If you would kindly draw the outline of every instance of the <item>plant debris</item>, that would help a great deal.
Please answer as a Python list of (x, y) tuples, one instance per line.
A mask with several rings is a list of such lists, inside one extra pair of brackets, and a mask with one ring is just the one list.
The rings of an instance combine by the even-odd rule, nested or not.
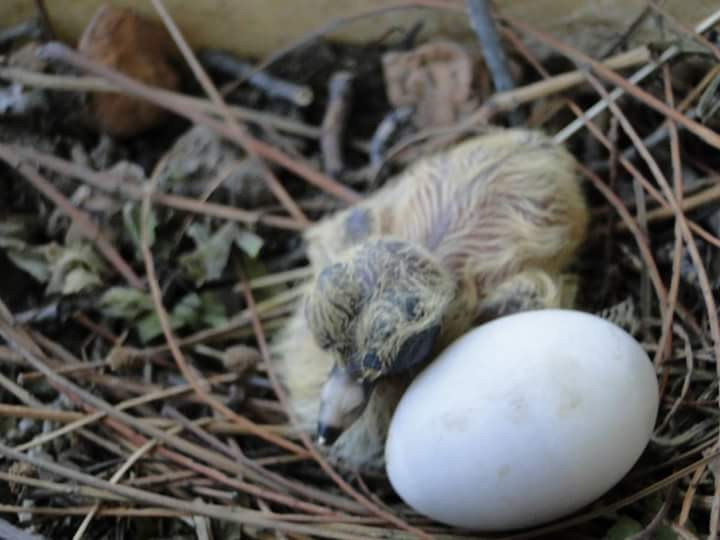
[[(183, 57), (172, 17), (160, 0), (151, 1), (162, 23), (107, 3), (98, 10), (75, 51), (53, 40), (46, 13), (0, 34), (0, 168), (0, 387), (2, 514), (0, 536), (52, 538), (469, 538), (468, 533), (428, 521), (401, 503), (383, 475), (330, 467), (292, 423), (266, 357), (301, 297), (309, 275), (301, 233), (310, 223), (362, 198), (417, 156), (426, 155), (492, 125), (511, 125), (521, 118), (566, 144), (579, 161), (593, 215), (590, 238), (577, 261), (579, 308), (602, 315), (634, 334), (654, 361), (661, 390), (661, 406), (651, 443), (632, 471), (597, 502), (572, 516), (522, 534), (526, 538), (717, 538), (720, 525), (719, 320), (720, 274), (720, 84), (719, 11), (692, 29), (681, 27), (654, 2), (636, 19), (663, 21), (663, 41), (626, 51), (626, 35), (607, 49), (613, 57), (591, 57), (523, 23), (495, 14), (511, 84), (496, 89), (481, 43), (426, 38), (422, 28), (398, 29), (367, 44), (343, 45), (325, 39), (334, 22), (263, 63), (212, 50)], [(423, 4), (484, 18), (477, 2), (452, 1)], [(553, 53), (539, 59), (530, 43), (538, 43)]]

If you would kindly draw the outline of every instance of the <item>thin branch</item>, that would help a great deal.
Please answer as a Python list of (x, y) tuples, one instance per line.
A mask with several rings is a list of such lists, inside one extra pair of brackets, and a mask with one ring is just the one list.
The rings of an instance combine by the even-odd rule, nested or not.
[(720, 49), (714, 44), (700, 33), (688, 27), (679, 21), (674, 17), (664, 8), (660, 6), (656, 0), (648, 0), (648, 7), (660, 15), (683, 33), (704, 47), (714, 55), (716, 60), (720, 60)]
[(508, 65), (508, 61), (497, 30), (495, 26), (489, 0), (466, 0), (466, 8), (471, 25), (477, 35), (481, 45), (484, 59), (488, 66), (492, 75), (496, 92), (505, 92), (510, 90), (515, 86)]
[[(120, 175), (108, 172), (97, 172), (78, 164), (57, 157), (49, 154), (44, 154), (32, 148), (0, 144), (0, 151), (14, 152), (25, 159), (72, 178), (80, 179), (89, 184), (110, 194), (121, 194), (130, 200), (141, 201), (143, 197), (143, 191), (141, 186), (127, 181)], [(265, 215), (261, 213), (208, 202), (201, 202), (194, 199), (171, 194), (155, 192), (152, 197), (154, 202), (166, 207), (243, 223), (250, 225), (260, 223), (265, 225), (288, 230), (301, 230), (295, 220), (280, 216)]]
[[(531, 36), (548, 46), (580, 64), (587, 65), (602, 78), (616, 85), (624, 91), (650, 107), (674, 120), (696, 135), (702, 140), (713, 147), (720, 149), (720, 135), (710, 129), (669, 107), (662, 101), (636, 85), (633, 77), (626, 79), (589, 56), (546, 33), (535, 29), (515, 18), (505, 17), (508, 21), (527, 35)], [(610, 93), (602, 102), (604, 107), (614, 102), (618, 97)], [(562, 142), (567, 138), (567, 130), (555, 135), (555, 141)], [(715, 14), (720, 21), (720, 10)]]
[(192, 501), (188, 501), (154, 493), (125, 485), (112, 483), (67, 467), (43, 459), (18, 452), (0, 443), (0, 455), (18, 461), (29, 463), (34, 466), (75, 482), (119, 495), (124, 498), (143, 503), (210, 517), (234, 523), (277, 529), (293, 533), (316, 535), (321, 537), (354, 540), (359, 538), (355, 535), (335, 531), (322, 527), (317, 527), (283, 522), (282, 520), (269, 518), (265, 513), (237, 507), (229, 508)]
[[(126, 92), (122, 88), (105, 79), (99, 77), (64, 75), (41, 73), (17, 67), (0, 67), (0, 78), (18, 82), (26, 86), (53, 90), (66, 91), (121, 93)], [(259, 111), (237, 105), (228, 105), (233, 116), (239, 120), (255, 123), (266, 128), (272, 128), (292, 134), (314, 139), (318, 139), (320, 135), (320, 128), (267, 112)], [(192, 108), (204, 113), (220, 116), (220, 112), (215, 105), (207, 99), (182, 94), (157, 88), (158, 93), (165, 92), (169, 98), (183, 104), (187, 108)]]
[[(610, 94), (612, 100), (616, 100), (624, 94), (628, 85), (636, 85), (650, 75), (663, 64), (673, 58), (681, 52), (680, 47), (673, 45), (667, 49), (655, 60), (650, 62), (632, 75), (626, 81), (618, 76), (613, 82), (617, 83), (617, 79), (622, 79), (623, 84), (613, 90)], [(532, 35), (552, 48), (561, 52), (581, 63), (587, 64), (590, 59), (584, 54), (580, 59), (576, 50), (543, 33), (539, 32), (520, 22), (506, 17), (515, 26)], [(554, 136), (557, 142), (564, 142), (583, 127), (585, 120), (594, 118), (606, 109), (608, 104), (607, 100), (601, 100), (585, 112), (584, 117), (573, 122)], [(695, 32), (701, 33), (713, 27), (720, 19), (720, 10), (718, 10), (695, 26)], [(596, 62), (591, 60), (593, 68), (597, 69)]]
[[(666, 199), (673, 209), (698, 276), (698, 280), (703, 294), (710, 327), (710, 332), (713, 338), (716, 367), (717, 374), (720, 378), (720, 327), (717, 307), (708, 276), (686, 217), (682, 211), (666, 179), (656, 161), (642, 144), (641, 140), (635, 129), (621, 110), (614, 102), (609, 101), (609, 106), (613, 114), (618, 118), (621, 126), (637, 148), (661, 188)], [(607, 98), (607, 92), (591, 74), (587, 77), (600, 94)], [(675, 112), (672, 108), (665, 106)], [(717, 399), (720, 401), (720, 394)]]

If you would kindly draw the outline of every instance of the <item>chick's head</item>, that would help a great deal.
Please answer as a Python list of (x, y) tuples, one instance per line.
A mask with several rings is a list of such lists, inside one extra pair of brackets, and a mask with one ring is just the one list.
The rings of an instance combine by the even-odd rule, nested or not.
[(453, 277), (424, 249), (401, 240), (389, 239), (376, 239), (368, 241), (353, 249), (341, 260), (320, 271), (305, 304), (305, 315), (310, 329), (318, 345), (333, 355), (335, 362), (323, 389), (318, 426), (318, 440), (330, 444), (362, 414), (375, 384), (380, 378), (405, 372), (427, 359), (440, 329), (443, 318), (455, 293)]

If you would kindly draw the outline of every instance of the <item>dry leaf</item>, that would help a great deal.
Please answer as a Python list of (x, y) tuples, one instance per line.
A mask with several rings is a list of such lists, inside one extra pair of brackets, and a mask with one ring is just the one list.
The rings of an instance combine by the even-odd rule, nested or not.
[(388, 98), (394, 107), (413, 106), (417, 109), (414, 120), (417, 127), (443, 126), (455, 123), (462, 115), (477, 107), (477, 100), (473, 97), (474, 61), (466, 49), (457, 44), (447, 41), (435, 41), (423, 45), (410, 52), (396, 52), (388, 53), (383, 56), (383, 68)]
[(226, 195), (220, 202), (232, 204), (243, 208), (252, 208), (271, 203), (274, 199), (266, 183), (262, 169), (255, 160), (247, 157), (241, 149), (225, 141), (216, 133), (205, 126), (197, 125), (179, 137), (167, 155), (158, 174), (161, 184), (169, 191), (191, 197), (200, 196), (219, 179), (223, 180), (215, 193)]
[(261, 358), (259, 351), (255, 348), (244, 345), (236, 345), (225, 350), (222, 361), (225, 368), (241, 374), (260, 362)]

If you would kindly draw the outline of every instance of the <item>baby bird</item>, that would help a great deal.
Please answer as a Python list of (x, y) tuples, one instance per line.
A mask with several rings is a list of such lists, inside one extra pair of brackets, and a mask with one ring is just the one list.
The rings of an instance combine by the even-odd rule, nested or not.
[(384, 463), (384, 444), (393, 410), (413, 377), (446, 346), (473, 327), (500, 316), (527, 309), (571, 306), (574, 298), (573, 278), (562, 273), (585, 238), (588, 214), (572, 155), (539, 132), (520, 129), (493, 129), (434, 156), (420, 160), (361, 203), (322, 220), (305, 233), (308, 255), (315, 277), (307, 286), (304, 300), (274, 344), (275, 366), (287, 390), (292, 408), (305, 430), (316, 430), (319, 444), (329, 445), (330, 458), (357, 470), (379, 469)]

